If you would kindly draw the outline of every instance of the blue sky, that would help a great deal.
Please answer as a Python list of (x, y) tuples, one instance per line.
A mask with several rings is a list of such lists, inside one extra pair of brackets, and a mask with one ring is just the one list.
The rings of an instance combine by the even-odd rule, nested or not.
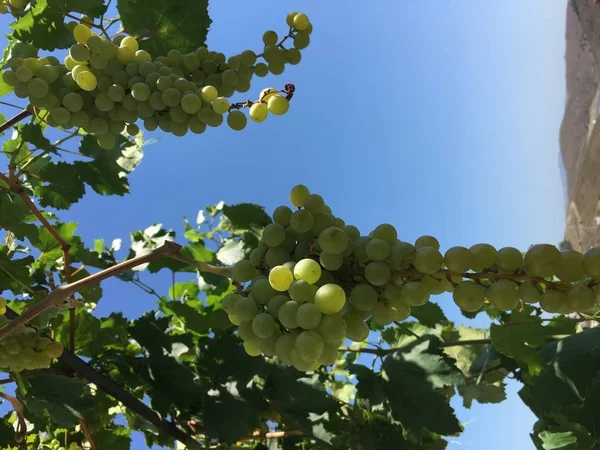
[[(211, 48), (229, 54), (249, 48), (260, 50), (262, 33), (268, 29), (284, 31), (287, 11), (306, 11), (314, 25), (311, 45), (304, 53), (300, 66), (288, 67), (282, 76), (254, 80), (250, 94), (254, 99), (262, 88), (292, 82), (297, 88), (289, 113), (235, 133), (224, 126), (201, 135), (179, 138), (158, 133), (146, 134), (157, 142), (147, 147), (141, 167), (130, 177), (132, 194), (123, 198), (89, 195), (62, 217), (81, 222), (79, 232), (89, 238), (128, 239), (128, 233), (157, 222), (181, 232), (183, 215), (194, 219), (201, 207), (224, 199), (227, 203), (252, 202), (264, 205), (269, 212), (287, 201), (290, 187), (301, 182), (322, 195), (336, 214), (366, 233), (383, 221), (395, 224), (402, 240), (413, 241), (423, 233), (438, 237), (443, 248), (486, 242), (498, 247), (510, 245), (524, 249), (537, 242), (559, 243), (564, 233), (565, 199), (559, 171), (558, 131), (564, 108), (564, 45), (566, 1), (547, 0), (461, 1), (433, 0), (426, 2), (380, 0), (367, 3), (307, 0), (300, 2), (265, 0), (250, 2), (214, 0), (208, 9), (214, 22), (207, 41)], [(452, 442), (451, 448), (463, 450), (533, 448), (529, 436), (534, 418), (515, 395), (519, 387), (511, 384), (509, 399), (501, 405), (477, 405), (466, 411), (455, 402), (460, 419), (468, 423), (463, 435)], [(154, 307), (154, 300), (132, 286), (107, 281), (98, 314), (121, 310), (132, 318)], [(449, 295), (438, 298), (451, 320), (463, 321)], [(145, 277), (145, 282), (166, 293), (170, 277)], [(137, 438), (133, 448), (145, 448)]]

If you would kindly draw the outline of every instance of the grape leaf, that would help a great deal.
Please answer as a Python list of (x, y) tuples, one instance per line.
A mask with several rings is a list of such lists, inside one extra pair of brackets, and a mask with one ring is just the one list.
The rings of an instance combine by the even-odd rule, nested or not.
[(22, 240), (26, 238), (31, 240), (37, 238), (37, 229), (35, 225), (27, 223), (25, 220), (30, 213), (30, 211), (21, 199), (21, 198), (8, 193), (2, 192), (0, 195), (0, 228), (13, 232), (16, 237)]
[(185, 297), (192, 298), (196, 298), (200, 291), (196, 282), (194, 280), (189, 282), (179, 282), (170, 287), (169, 292), (169, 297), (174, 300), (179, 299)]
[(243, 203), (231, 206), (225, 205), (222, 209), (223, 214), (230, 220), (232, 226), (237, 229), (250, 229), (254, 226), (263, 227), (271, 223), (271, 219), (265, 212), (263, 207), (249, 203)]
[(21, 138), (27, 142), (31, 143), (35, 148), (47, 151), (47, 152), (56, 153), (56, 147), (51, 144), (51, 143), (43, 134), (41, 126), (38, 124), (29, 123), (21, 126), (18, 128), (20, 132)]
[(38, 373), (26, 379), (29, 385), (24, 401), (28, 410), (35, 415), (47, 413), (53, 422), (60, 426), (69, 427), (79, 423), (79, 419), (84, 417), (84, 412), (93, 406), (93, 401), (86, 381), (74, 378), (44, 373)]
[(432, 336), (425, 336), (413, 344), (402, 349), (402, 360), (407, 363), (412, 363), (424, 370), (427, 380), (432, 384), (434, 388), (439, 388), (456, 385), (463, 382), (464, 376), (455, 364), (456, 360), (446, 355), (442, 349), (440, 340)]
[(477, 400), (480, 404), (493, 403), (500, 403), (506, 399), (505, 387), (504, 383), (497, 383), (491, 384), (482, 383), (478, 384), (461, 385), (457, 386), (458, 392), (463, 398), (463, 406), (466, 408), (470, 408), (473, 400)]
[(587, 429), (596, 439), (600, 439), (600, 376), (598, 376), (588, 388), (582, 409), (579, 414), (579, 423), (583, 424)]
[(65, 14), (71, 12), (75, 12), (94, 17), (100, 16), (106, 9), (103, 0), (38, 0), (27, 12), (11, 25), (15, 35), (20, 40), (33, 43), (38, 49), (53, 50), (59, 48), (66, 48), (75, 43), (71, 33), (64, 24)]
[(542, 431), (538, 436), (542, 442), (542, 446), (544, 450), (577, 450), (577, 438), (571, 431), (565, 432), (556, 432)]
[(130, 436), (131, 430), (127, 428), (119, 426), (112, 426), (109, 428), (106, 427), (98, 430), (97, 429), (93, 431), (93, 437), (95, 445), (100, 449), (121, 450), (130, 450), (131, 440)]
[(199, 47), (204, 46), (211, 20), (208, 14), (208, 0), (118, 0), (117, 6), (125, 31), (129, 34), (140, 38), (140, 48), (150, 52), (153, 56), (166, 55), (169, 50), (176, 49), (184, 53), (194, 51)]
[[(471, 375), (471, 369), (474, 363), (485, 349), (485, 346), (481, 345), (460, 345), (458, 346), (451, 346), (444, 349), (445, 352), (457, 361), (456, 366), (466, 375)], [(483, 339), (486, 334), (486, 330), (462, 326), (462, 325), (451, 331), (450, 335), (446, 335), (447, 340), (463, 341), (466, 340)]]
[(159, 303), (162, 312), (170, 316), (174, 316), (183, 321), (187, 330), (198, 334), (205, 335), (212, 329), (226, 329), (231, 326), (226, 313), (222, 310), (211, 312), (198, 311), (197, 309), (192, 308), (189, 304), (181, 302), (166, 302), (161, 300)]
[(415, 307), (411, 309), (411, 315), (416, 319), (422, 324), (427, 327), (435, 327), (435, 325), (448, 321), (442, 310), (439, 305), (431, 301), (421, 306)]
[(34, 188), (34, 194), (40, 198), (40, 204), (45, 207), (53, 207), (57, 209), (67, 209), (73, 204), (79, 201), (85, 193), (85, 188), (83, 183), (79, 177), (78, 171), (75, 165), (62, 162), (48, 164), (40, 173), (40, 175), (45, 183), (39, 185)]
[(219, 249), (216, 254), (216, 258), (221, 262), (226, 265), (232, 266), (246, 256), (246, 247), (244, 242), (240, 240), (227, 239)]

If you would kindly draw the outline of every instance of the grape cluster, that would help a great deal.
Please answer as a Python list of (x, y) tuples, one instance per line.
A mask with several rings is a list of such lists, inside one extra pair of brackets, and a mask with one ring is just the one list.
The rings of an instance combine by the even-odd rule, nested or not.
[[(76, 127), (96, 136), (100, 146), (108, 150), (115, 146), (117, 136), (125, 131), (131, 136), (139, 133), (138, 119), (148, 131), (159, 129), (181, 137), (189, 131), (200, 135), (209, 127), (217, 127), (225, 121), (234, 130), (242, 130), (247, 125), (247, 116), (239, 109), (249, 106), (251, 119), (257, 122), (265, 120), (268, 113), (283, 114), (289, 109), (288, 99), (273, 87), (263, 91), (257, 102), (249, 101), (231, 105), (228, 99), (236, 92), (248, 92), (253, 76), (263, 77), (269, 73), (278, 74), (283, 72), (286, 64), (300, 63), (301, 51), (309, 44), (312, 27), (306, 15), (301, 13), (290, 13), (287, 18), (290, 30), (280, 43), (276, 32), (268, 31), (263, 35), (264, 51), (258, 55), (250, 49), (228, 58), (224, 54), (202, 47), (191, 53), (183, 54), (174, 48), (165, 56), (154, 57), (140, 48), (135, 37), (118, 35), (112, 41), (91, 31), (92, 22), (76, 24), (72, 30), (76, 44), (72, 45), (62, 65), (54, 56), (34, 58), (12, 58), (2, 76), (18, 97), (27, 99), (49, 125), (66, 129)], [(286, 49), (282, 43), (293, 37), (294, 48)], [(266, 63), (257, 61), (262, 57)]]
[(381, 224), (367, 235), (361, 235), (357, 228), (334, 216), (320, 195), (312, 194), (304, 185), (297, 185), (291, 190), (290, 199), (296, 210), (281, 205), (273, 211), (273, 222), (265, 227), (257, 248), (232, 268), (232, 277), (244, 288), (223, 298), (222, 306), (232, 323), (238, 326), (238, 333), (248, 354), (273, 357), (302, 371), (312, 370), (335, 361), (338, 349), (345, 339), (357, 342), (365, 341), (369, 334), (369, 322), (384, 326), (407, 319), (412, 309), (426, 304), (432, 295), (452, 292), (455, 303), (463, 310), (473, 312), (488, 304), (500, 311), (512, 310), (522, 303), (538, 304), (545, 312), (556, 313), (586, 312), (594, 306), (600, 271), (600, 247), (591, 249), (585, 255), (571, 250), (561, 252), (555, 246), (544, 244), (534, 245), (524, 254), (515, 248), (507, 247), (497, 250), (489, 244), (476, 244), (469, 248), (456, 246), (441, 254), (439, 241), (431, 236), (421, 236), (413, 243), (399, 240), (396, 229), (391, 224)]
[[(32, 328), (24, 327), (15, 331), (7, 338), (0, 342), (0, 369), (4, 369), (14, 372), (19, 372), (23, 370), (32, 370), (46, 368), (50, 366), (52, 359), (57, 358), (63, 353), (63, 345), (41, 336)], [(0, 297), (0, 312), (6, 311), (6, 300)], [(0, 328), (6, 325), (9, 320), (3, 316), (0, 316)]]
[(9, 12), (9, 7), (11, 7), (15, 9), (16, 10), (21, 10), (25, 9), (30, 2), (30, 0), (2, 0), (0, 3), (0, 14), (5, 14)]
[(58, 439), (54, 438), (49, 443), (44, 445), (46, 446), (52, 450), (82, 450), (82, 448), (79, 444), (75, 442), (71, 442), (68, 447), (61, 445), (60, 441)]

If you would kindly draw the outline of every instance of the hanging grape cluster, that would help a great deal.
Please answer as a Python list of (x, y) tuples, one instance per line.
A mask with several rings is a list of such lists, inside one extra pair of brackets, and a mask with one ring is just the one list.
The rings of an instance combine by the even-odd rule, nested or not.
[(0, 3), (0, 14), (5, 14), (9, 12), (9, 8), (13, 8), (14, 10), (21, 11), (25, 9), (30, 2), (30, 0), (2, 0)]
[[(0, 369), (5, 369), (14, 372), (19, 372), (25, 369), (30, 370), (48, 368), (54, 358), (58, 358), (62, 354), (63, 350), (62, 344), (41, 336), (32, 328), (24, 327), (17, 330), (6, 339), (0, 342)], [(4, 327), (9, 321), (4, 315), (6, 312), (6, 299), (0, 296), (0, 328)]]
[[(9, 69), (3, 72), (3, 80), (12, 87), (18, 97), (27, 99), (38, 111), (39, 116), (51, 126), (67, 129), (77, 127), (97, 137), (98, 145), (108, 150), (115, 146), (117, 136), (125, 131), (132, 136), (139, 132), (138, 119), (148, 131), (159, 129), (181, 137), (189, 131), (200, 135), (209, 127), (217, 127), (225, 121), (234, 130), (242, 130), (247, 125), (247, 118), (240, 108), (251, 108), (250, 117), (257, 122), (265, 121), (269, 112), (276, 115), (284, 114), (289, 109), (289, 92), (270, 88), (255, 101), (232, 104), (228, 100), (236, 91), (242, 93), (249, 91), (253, 75), (282, 74), (286, 64), (299, 64), (302, 50), (309, 45), (312, 26), (307, 16), (301, 13), (290, 13), (287, 17), (290, 32), (280, 41), (276, 31), (268, 31), (263, 35), (264, 51), (258, 55), (250, 49), (228, 58), (224, 54), (202, 47), (191, 53), (183, 54), (174, 48), (165, 56), (154, 57), (140, 47), (135, 37), (120, 35), (111, 40), (95, 34), (90, 28), (91, 22), (75, 24), (72, 31), (76, 42), (70, 49), (62, 64), (53, 56), (34, 58), (12, 58), (8, 63)], [(288, 39), (293, 39), (293, 48), (287, 49), (283, 44)], [(266, 63), (258, 62), (261, 57)]]
[(310, 193), (307, 187), (299, 185), (292, 189), (290, 199), (296, 210), (281, 205), (273, 211), (273, 223), (265, 227), (258, 248), (232, 268), (233, 278), (243, 286), (241, 290), (224, 298), (222, 305), (232, 323), (238, 326), (238, 333), (248, 354), (274, 357), (304, 372), (335, 362), (338, 349), (346, 338), (355, 342), (365, 341), (369, 334), (369, 322), (384, 326), (407, 319), (412, 309), (426, 304), (432, 296), (451, 291), (455, 302), (464, 311), (475, 312), (488, 305), (500, 311), (508, 311), (518, 307), (521, 302), (538, 305), (548, 313), (588, 312), (596, 302), (596, 279), (600, 279), (600, 248), (591, 249), (584, 255), (573, 250), (559, 251), (555, 246), (544, 244), (534, 245), (524, 254), (515, 248), (507, 247), (497, 250), (489, 244), (476, 244), (469, 248), (458, 246), (450, 248), (442, 255), (439, 242), (433, 236), (421, 236), (413, 244), (398, 239), (396, 228), (389, 224), (381, 224), (365, 236), (355, 227), (334, 216), (320, 195)]

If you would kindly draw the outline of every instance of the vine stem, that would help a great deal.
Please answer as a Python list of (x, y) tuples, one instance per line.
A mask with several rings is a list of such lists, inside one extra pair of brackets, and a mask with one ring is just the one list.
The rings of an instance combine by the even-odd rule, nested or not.
[(252, 436), (245, 437), (239, 440), (248, 440), (271, 439), (275, 439), (282, 438), (288, 436), (301, 436), (305, 434), (300, 430), (280, 431), (264, 432), (257, 430), (252, 433)]
[(13, 117), (2, 124), (0, 126), (0, 133), (2, 133), (17, 123), (31, 115), (32, 113), (29, 109), (25, 109)]
[(84, 418), (80, 418), (79, 422), (80, 422), (81, 429), (88, 442), (90, 445), (90, 449), (93, 450), (98, 450), (95, 444), (86, 422)]
[(27, 430), (23, 412), (23, 406), (21, 402), (16, 398), (7, 394), (0, 392), (0, 398), (2, 398), (9, 402), (12, 406), (17, 415), (18, 425), (16, 432), (16, 441), (21, 442), (25, 437)]

